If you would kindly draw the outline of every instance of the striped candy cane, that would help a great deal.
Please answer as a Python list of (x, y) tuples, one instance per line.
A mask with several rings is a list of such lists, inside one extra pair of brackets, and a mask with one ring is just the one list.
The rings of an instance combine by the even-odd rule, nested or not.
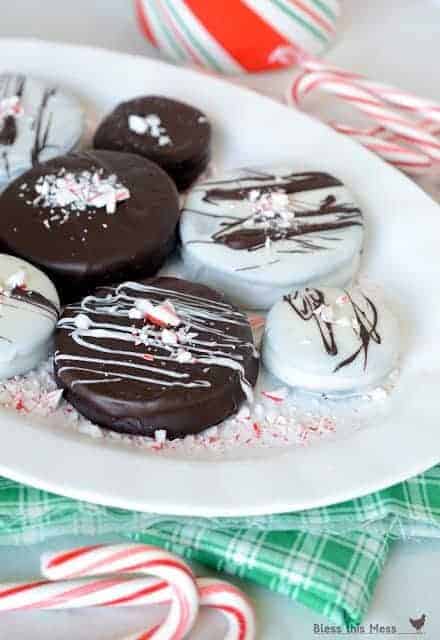
[(193, 626), (198, 613), (199, 597), (195, 579), (189, 566), (178, 558), (161, 549), (141, 544), (121, 544), (117, 545), (84, 547), (52, 555), (43, 560), (44, 574), (51, 580), (57, 580), (116, 574), (145, 574), (152, 575), (169, 584), (171, 591), (171, 606), (166, 620), (160, 625), (139, 636), (132, 638), (162, 640), (181, 640)]
[[(88, 547), (66, 552), (50, 554), (43, 556), (41, 568), (43, 576), (53, 580), (62, 580), (76, 576), (91, 576), (114, 573), (139, 573), (145, 570), (144, 550), (151, 549), (158, 552), (162, 561), (163, 554), (175, 560), (177, 559), (161, 550), (143, 545), (131, 545)], [(200, 605), (220, 611), (227, 617), (229, 627), (225, 640), (253, 640), (255, 636), (255, 618), (251, 603), (241, 591), (227, 582), (206, 578), (200, 578), (196, 581)], [(144, 604), (158, 604), (173, 601), (173, 587), (160, 578), (150, 579), (147, 583), (135, 584), (131, 593), (124, 594), (104, 606)], [(148, 638), (157, 636), (143, 635), (145, 636), (133, 636), (133, 640), (139, 638)], [(152, 574), (151, 566), (146, 570)], [(127, 587), (125, 581), (122, 586)]]
[(255, 621), (254, 612), (251, 604), (244, 594), (234, 586), (226, 582), (209, 578), (200, 578), (198, 581), (201, 605), (222, 612), (226, 617), (228, 621), (229, 627), (225, 640), (253, 640), (255, 637)]
[(12, 583), (0, 584), (0, 611), (52, 610), (97, 607), (135, 606), (149, 604), (160, 604), (170, 601), (172, 596), (168, 583), (154, 578), (133, 578), (109, 577), (107, 578), (83, 578), (79, 580), (48, 581), (42, 580), (25, 583)]
[[(42, 580), (33, 582), (0, 584), (0, 612), (14, 611), (77, 609), (91, 607), (124, 607), (160, 604), (169, 604), (173, 597), (172, 590), (168, 583), (156, 578), (126, 578), (122, 577), (100, 578), (87, 578), (71, 581), (64, 580), (55, 582)], [(200, 606), (216, 610), (224, 614), (228, 621), (228, 630), (225, 640), (253, 640), (255, 636), (255, 620), (252, 606), (244, 594), (237, 588), (226, 582), (209, 578), (198, 578), (196, 582), (199, 594), (199, 602)]]
[(304, 70), (295, 80), (289, 89), (287, 97), (289, 103), (300, 106), (304, 98), (315, 90), (322, 90), (353, 106), (377, 124), (370, 128), (354, 127), (343, 123), (329, 122), (336, 130), (351, 137), (399, 168), (410, 173), (425, 172), (440, 161), (440, 143), (436, 136), (440, 128), (440, 105), (382, 83), (374, 82), (360, 75), (346, 71), (320, 61), (298, 50), (297, 61)]

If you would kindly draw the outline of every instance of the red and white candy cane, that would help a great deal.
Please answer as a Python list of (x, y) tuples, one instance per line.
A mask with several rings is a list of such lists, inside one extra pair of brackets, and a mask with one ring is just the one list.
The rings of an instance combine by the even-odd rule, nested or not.
[(394, 165), (408, 172), (423, 172), (440, 162), (440, 142), (435, 136), (438, 129), (434, 124), (440, 122), (440, 105), (431, 100), (427, 100), (385, 84), (371, 81), (364, 77), (327, 64), (299, 51), (297, 60), (304, 70), (295, 80), (288, 92), (288, 102), (299, 106), (304, 98), (315, 90), (322, 90), (335, 96), (344, 102), (354, 107), (378, 124), (369, 128), (354, 127), (341, 123), (329, 123), (337, 130), (350, 136)]
[(163, 623), (144, 633), (129, 638), (163, 640), (181, 640), (191, 629), (197, 617), (199, 602), (198, 589), (192, 572), (188, 565), (175, 556), (159, 548), (141, 544), (121, 544), (104, 546), (100, 545), (80, 548), (47, 556), (43, 559), (42, 570), (45, 576), (52, 580), (60, 580), (114, 574), (143, 574), (152, 575), (167, 583), (170, 587), (171, 605), (168, 615)]
[[(211, 608), (219, 611), (226, 616), (229, 626), (225, 640), (253, 640), (255, 636), (255, 618), (251, 603), (239, 589), (226, 582), (209, 578), (198, 578), (196, 581), (200, 606)], [(86, 576), (95, 575), (97, 570), (102, 574), (115, 572), (114, 558), (111, 550), (117, 548), (142, 548), (146, 545), (117, 545), (112, 547), (94, 547), (45, 555), (42, 560), (42, 574), (49, 579), (61, 580), (76, 575)], [(150, 578), (147, 582), (133, 583), (132, 591), (109, 599), (109, 594), (104, 590), (102, 594), (108, 599), (101, 606), (129, 606), (143, 604), (158, 604), (171, 602), (173, 597), (172, 586), (162, 579)], [(99, 583), (93, 582), (89, 585), (95, 594), (100, 587)], [(129, 588), (130, 582), (122, 582), (122, 584), (113, 586), (125, 589)], [(108, 552), (108, 565), (104, 560), (102, 553), (103, 548)], [(132, 566), (128, 571), (138, 573), (141, 569)], [(100, 552), (99, 558), (92, 558), (94, 553), (97, 548)], [(143, 634), (132, 638), (149, 638), (153, 636)], [(127, 573), (123, 568), (120, 573)], [(165, 553), (158, 549), (159, 553)]]
[[(89, 577), (78, 580), (48, 581), (42, 580), (26, 583), (14, 583), (0, 584), (0, 612), (14, 611), (76, 609), (91, 607), (124, 607), (160, 604), (169, 604), (173, 598), (172, 589), (167, 582), (153, 577), (131, 578), (119, 576), (106, 578), (95, 578)], [(225, 640), (253, 640), (255, 636), (255, 620), (252, 606), (244, 594), (234, 586), (226, 582), (209, 578), (198, 578), (196, 582), (199, 594), (199, 605), (224, 613), (228, 621), (228, 630)], [(129, 638), (149, 637), (142, 633)]]
[(197, 582), (198, 584), (200, 596), (200, 605), (222, 612), (226, 617), (228, 621), (229, 627), (225, 640), (253, 640), (255, 637), (255, 629), (256, 629), (254, 612), (251, 603), (239, 589), (232, 585), (226, 582), (209, 578), (199, 578)]
[(79, 580), (70, 580), (56, 581), (41, 580), (24, 583), (10, 583), (0, 584), (0, 612), (13, 611), (73, 609), (92, 607), (112, 607), (121, 606), (125, 607), (149, 604), (161, 604), (172, 599), (171, 590), (167, 582), (154, 578), (130, 578), (117, 576), (105, 578), (83, 578)]

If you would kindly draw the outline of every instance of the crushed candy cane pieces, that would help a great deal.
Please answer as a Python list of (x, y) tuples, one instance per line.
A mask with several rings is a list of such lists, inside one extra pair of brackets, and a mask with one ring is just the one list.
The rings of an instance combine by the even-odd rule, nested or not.
[(16, 288), (25, 288), (26, 282), (26, 274), (24, 270), (19, 270), (8, 277), (5, 284), (5, 288), (11, 291)]
[(74, 323), (77, 328), (81, 330), (87, 330), (91, 328), (92, 322), (90, 318), (85, 314), (81, 313), (80, 313), (74, 318)]
[[(116, 213), (117, 203), (130, 199), (130, 191), (120, 183), (115, 175), (104, 176), (103, 170), (83, 171), (76, 173), (67, 172), (62, 169), (56, 174), (48, 174), (40, 177), (34, 185), (34, 189), (37, 195), (34, 199), (27, 201), (33, 206), (52, 209), (61, 209), (63, 216), (51, 216), (51, 221), (63, 225), (73, 213), (79, 213), (91, 208), (104, 208), (108, 214)], [(22, 185), (24, 192), (30, 189), (27, 185)], [(50, 224), (46, 224), (46, 228), (50, 228)]]
[(153, 138), (157, 139), (158, 146), (172, 145), (172, 141), (159, 116), (155, 114), (150, 114), (145, 116), (141, 116), (133, 114), (128, 115), (128, 126), (130, 130), (138, 135), (143, 135), (147, 134)]
[(173, 304), (168, 300), (166, 300), (162, 303), (158, 305), (154, 305), (148, 300), (142, 298), (136, 299), (135, 308), (142, 312), (144, 318), (151, 322), (154, 325), (166, 328), (169, 327), (178, 327), (181, 323), (181, 321), (177, 314)]
[(283, 387), (269, 392), (263, 390), (261, 393), (264, 397), (269, 399), (275, 402), (280, 403), (287, 399), (288, 393), (289, 393), (287, 387)]
[(11, 116), (17, 118), (24, 116), (24, 109), (20, 100), (19, 96), (14, 95), (0, 100), (0, 121), (6, 118)]

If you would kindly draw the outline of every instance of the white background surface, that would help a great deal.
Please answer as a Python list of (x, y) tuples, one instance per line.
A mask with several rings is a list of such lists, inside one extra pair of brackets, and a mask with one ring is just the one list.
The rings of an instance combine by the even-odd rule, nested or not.
[[(340, 41), (328, 57), (333, 62), (433, 98), (440, 100), (440, 86), (438, 82), (438, 56), (440, 37), (440, 5), (433, 0), (350, 0), (345, 3), (344, 30)], [(131, 0), (121, 0), (15, 0), (6, 7), (6, 0), (1, 0), (5, 7), (0, 20), (0, 36), (37, 36), (42, 38), (103, 46), (133, 53), (152, 55), (152, 51), (137, 31), (131, 11)], [(424, 611), (428, 617), (424, 638), (436, 640), (440, 634), (440, 614), (438, 610), (438, 588), (440, 573), (440, 542), (407, 542), (396, 546), (379, 584), (371, 609), (365, 623), (397, 625), (401, 632), (409, 632), (408, 617), (417, 617)], [(74, 640), (117, 639), (121, 633), (141, 628), (151, 614), (144, 611), (89, 612), (8, 615), (0, 617), (0, 640), (47, 640)], [(313, 634), (313, 624), (326, 621), (284, 598), (246, 584), (246, 591), (255, 598), (259, 616), (260, 638), (265, 640), (312, 639), (320, 636)], [(36, 573), (40, 548), (13, 549), (0, 549), (0, 579), (24, 579)], [(249, 77), (246, 82), (262, 90), (283, 92), (289, 72)], [(215, 640), (214, 629), (206, 618), (196, 636)], [(80, 542), (64, 539), (51, 546), (61, 548)]]

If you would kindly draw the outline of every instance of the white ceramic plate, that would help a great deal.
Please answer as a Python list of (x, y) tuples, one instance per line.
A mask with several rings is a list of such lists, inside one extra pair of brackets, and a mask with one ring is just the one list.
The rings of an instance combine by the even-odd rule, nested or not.
[(250, 449), (238, 456), (204, 460), (163, 458), (150, 452), (84, 437), (72, 431), (47, 429), (11, 413), (0, 414), (0, 472), (14, 479), (49, 490), (98, 503), (160, 513), (207, 516), (250, 515), (304, 509), (350, 499), (390, 485), (421, 472), (440, 461), (440, 410), (437, 402), (440, 386), (439, 330), (440, 326), (440, 259), (439, 254), (440, 208), (408, 179), (354, 143), (308, 117), (265, 98), (210, 77), (151, 60), (96, 49), (20, 40), (0, 40), (0, 70), (17, 70), (42, 75), (67, 86), (82, 95), (92, 115), (104, 113), (120, 101), (144, 93), (164, 94), (191, 102), (207, 112), (215, 125), (215, 164), (227, 167), (288, 160), (336, 174), (356, 193), (367, 219), (367, 240), (362, 270), (370, 279), (383, 285), (402, 319), (404, 352), (401, 376), (393, 396), (393, 412), (372, 427), (324, 440), (309, 447), (278, 449), (255, 455)]

